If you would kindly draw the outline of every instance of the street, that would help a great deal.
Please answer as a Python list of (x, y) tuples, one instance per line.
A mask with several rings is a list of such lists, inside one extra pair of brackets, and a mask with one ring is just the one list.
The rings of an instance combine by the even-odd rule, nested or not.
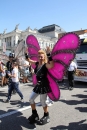
[[(72, 91), (68, 90), (68, 85), (67, 81), (62, 82), (64, 83), (59, 83), (59, 85), (61, 93), (60, 99), (58, 102), (54, 102), (53, 105), (48, 108), (49, 109), (50, 117), (50, 123), (47, 124), (42, 126), (37, 124), (33, 125), (29, 124), (28, 120), (27, 119), (31, 114), (32, 111), (29, 102), (29, 95), (30, 95), (33, 88), (31, 80), (29, 83), (25, 84), (21, 83), (20, 85), (20, 89), (22, 92), (24, 96), (24, 102), (21, 102), (19, 97), (18, 94), (12, 95), (10, 103), (4, 103), (3, 100), (4, 100), (8, 97), (6, 97), (8, 91), (8, 87), (7, 86), (3, 88), (0, 87), (0, 130), (34, 130), (32, 129), (41, 130), (87, 130), (87, 83), (80, 82), (76, 82), (75, 84), (75, 88)], [(37, 110), (40, 117), (40, 119), (43, 115), (43, 109), (41, 105), (39, 105), (39, 96), (36, 100)]]

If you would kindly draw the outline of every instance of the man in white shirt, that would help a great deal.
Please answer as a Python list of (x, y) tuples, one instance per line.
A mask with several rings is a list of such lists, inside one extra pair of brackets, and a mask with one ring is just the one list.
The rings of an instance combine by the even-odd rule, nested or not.
[(74, 86), (74, 73), (76, 72), (77, 66), (75, 62), (73, 61), (72, 60), (68, 69), (68, 76), (69, 86), (69, 90), (72, 90)]

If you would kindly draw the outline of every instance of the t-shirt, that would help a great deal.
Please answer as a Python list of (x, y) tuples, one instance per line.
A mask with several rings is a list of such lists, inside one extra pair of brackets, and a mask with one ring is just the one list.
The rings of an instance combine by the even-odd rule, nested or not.
[(14, 82), (18, 82), (19, 81), (18, 74), (18, 69), (16, 68), (15, 67), (12, 71), (12, 75), (16, 74), (16, 75), (15, 79), (13, 76), (12, 78), (13, 83)]
[(25, 68), (23, 69), (29, 69), (29, 62), (25, 60), (24, 63), (24, 65), (28, 65), (23, 67)]
[(72, 61), (68, 69), (68, 71), (75, 71), (73, 70), (77, 69), (77, 67), (76, 63)]

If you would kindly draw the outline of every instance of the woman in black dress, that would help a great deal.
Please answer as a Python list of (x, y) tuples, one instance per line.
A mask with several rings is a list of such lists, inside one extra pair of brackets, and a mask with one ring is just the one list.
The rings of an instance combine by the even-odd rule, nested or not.
[[(54, 62), (53, 62), (51, 57), (50, 56), (48, 60), (46, 53), (42, 50), (39, 50), (38, 53), (38, 62), (36, 61), (34, 61), (29, 58), (28, 57), (28, 61), (32, 64), (35, 64), (36, 66), (35, 70), (34, 71), (36, 75), (37, 81), (37, 83), (32, 92), (29, 100), (31, 105), (32, 110), (32, 114), (28, 119), (30, 123), (35, 123), (36, 120), (39, 120), (39, 118), (36, 108), (35, 103), (34, 101), (37, 96), (40, 95), (40, 101), (43, 107), (44, 112), (44, 116), (40, 119), (40, 124), (45, 124), (49, 122), (50, 122), (49, 114), (48, 112), (48, 108), (46, 103), (47, 93), (51, 92), (51, 90), (49, 86), (49, 82), (47, 78), (47, 73), (48, 69), (52, 68), (54, 64)], [(49, 48), (47, 51), (49, 52)], [(49, 59), (49, 63), (48, 61)]]

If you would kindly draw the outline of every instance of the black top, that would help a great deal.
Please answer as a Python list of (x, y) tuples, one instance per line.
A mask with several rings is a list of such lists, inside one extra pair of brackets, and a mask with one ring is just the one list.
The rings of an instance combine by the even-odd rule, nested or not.
[(11, 81), (11, 77), (8, 76), (8, 71), (11, 72), (13, 68), (12, 69), (12, 64), (9, 60), (6, 64), (7, 69), (6, 74), (6, 78), (9, 78), (9, 81)]
[(6, 64), (7, 70), (11, 72), (13, 68), (12, 69), (12, 64), (9, 60)]
[(43, 94), (51, 92), (51, 90), (49, 86), (49, 82), (47, 76), (47, 71), (48, 71), (46, 67), (46, 64), (42, 65), (39, 69), (38, 66), (38, 64), (40, 63), (36, 62), (35, 75), (36, 73), (37, 83), (33, 90), (34, 92), (39, 94)]

